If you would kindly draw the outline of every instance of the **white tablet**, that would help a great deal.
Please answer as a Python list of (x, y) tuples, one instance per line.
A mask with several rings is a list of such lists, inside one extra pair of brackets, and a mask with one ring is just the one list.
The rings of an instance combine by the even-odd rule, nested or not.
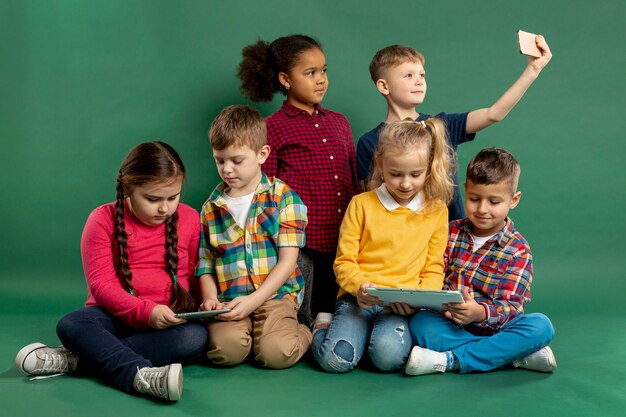
[(461, 293), (457, 291), (441, 290), (400, 289), (394, 288), (381, 288), (369, 287), (365, 289), (368, 294), (377, 297), (386, 304), (397, 302), (403, 302), (415, 308), (428, 308), (438, 310), (443, 309), (442, 305), (446, 303), (461, 303), (464, 301)]
[(219, 309), (215, 310), (211, 310), (191, 312), (185, 312), (177, 313), (176, 316), (177, 318), (190, 319), (196, 319), (207, 318), (231, 311), (231, 309)]

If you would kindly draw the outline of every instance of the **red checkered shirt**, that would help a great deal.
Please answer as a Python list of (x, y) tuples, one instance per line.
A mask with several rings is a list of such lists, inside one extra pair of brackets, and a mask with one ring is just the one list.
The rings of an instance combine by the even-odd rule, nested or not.
[(525, 305), (530, 302), (530, 289), (533, 275), (532, 256), (528, 243), (514, 227), (513, 223), (508, 217), (502, 230), (492, 237), (477, 250), (473, 252), (473, 240), (470, 222), (468, 218), (450, 222), (448, 245), (444, 257), (446, 268), (444, 283), (444, 289), (462, 291), (467, 287), (477, 302), (485, 307), (487, 318), (483, 323), (472, 323), (472, 325), (490, 331), (496, 331), (518, 315), (524, 313)]
[(270, 155), (263, 167), (263, 171), (269, 176), (276, 176), (289, 185), (301, 198), (307, 207), (309, 223), (306, 232), (307, 247), (320, 252), (336, 252), (339, 230), (344, 213), (351, 198), (362, 191), (360, 183), (357, 179), (355, 148), (350, 126), (346, 118), (339, 113), (327, 110), (317, 104), (312, 114), (300, 109), (285, 101), (280, 109), (266, 119), (268, 139), (271, 150)]

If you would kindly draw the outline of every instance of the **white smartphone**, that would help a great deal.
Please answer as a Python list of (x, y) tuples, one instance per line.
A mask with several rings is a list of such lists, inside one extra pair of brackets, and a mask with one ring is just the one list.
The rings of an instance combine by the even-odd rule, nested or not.
[(536, 35), (532, 33), (526, 32), (521, 30), (517, 30), (518, 38), (519, 50), (521, 54), (533, 57), (541, 57), (542, 55), (540, 50), (537, 46), (535, 40)]

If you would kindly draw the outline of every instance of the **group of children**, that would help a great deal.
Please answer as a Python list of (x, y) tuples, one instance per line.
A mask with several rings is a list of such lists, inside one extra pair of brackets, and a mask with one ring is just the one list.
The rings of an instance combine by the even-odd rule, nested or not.
[[(519, 202), (521, 193), (516, 190), (521, 167), (509, 152), (493, 148), (481, 150), (469, 163), (465, 187), (466, 219), (460, 197), (455, 158), (457, 146), (506, 116), (552, 57), (543, 36), (535, 38), (542, 57), (529, 59), (523, 74), (492, 106), (467, 113), (430, 116), (415, 111), (427, 93), (423, 56), (413, 48), (395, 45), (380, 50), (369, 65), (372, 79), (389, 106), (385, 121), (360, 138), (356, 151), (347, 118), (320, 105), (328, 86), (326, 60), (319, 43), (311, 37), (293, 34), (268, 43), (261, 40), (244, 48), (238, 72), (243, 94), (254, 101), (270, 101), (277, 91), (287, 96), (281, 108), (264, 120), (258, 111), (238, 104), (225, 108), (210, 125), (209, 138), (221, 183), (212, 191), (199, 216), (193, 208), (179, 202), (185, 169), (176, 151), (163, 142), (144, 143), (130, 150), (117, 175), (117, 201), (95, 209), (88, 218), (80, 243), (88, 291), (86, 307), (63, 317), (56, 326), (62, 348), (33, 343), (17, 352), (16, 368), (36, 378), (77, 371), (93, 374), (129, 393), (137, 392), (175, 401), (182, 396), (182, 363), (205, 354), (214, 365), (231, 366), (245, 361), (252, 351), (260, 366), (278, 369), (293, 366), (310, 349), (322, 369), (333, 373), (353, 370), (364, 356), (380, 371), (404, 370), (409, 376), (448, 371), (486, 371), (509, 365), (550, 373), (557, 365), (549, 345), (555, 331), (547, 316), (523, 313), (529, 300), (533, 263), (529, 246), (507, 215)], [(450, 289), (462, 292), (464, 303), (446, 304), (444, 311), (420, 310), (401, 302), (384, 305), (365, 289), (377, 286), (395, 288)], [(230, 309), (205, 322), (176, 318), (176, 312)]]

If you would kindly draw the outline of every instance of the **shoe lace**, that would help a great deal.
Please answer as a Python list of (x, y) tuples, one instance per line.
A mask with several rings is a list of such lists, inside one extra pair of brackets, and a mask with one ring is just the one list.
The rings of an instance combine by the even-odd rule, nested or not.
[(165, 385), (165, 375), (166, 373), (164, 368), (144, 368), (140, 369), (137, 366), (138, 374), (138, 382), (141, 386), (143, 393), (166, 398), (167, 396), (167, 391)]
[(38, 380), (51, 378), (63, 375), (69, 371), (69, 358), (66, 352), (60, 352), (43, 351), (38, 353), (38, 358), (43, 360), (43, 363), (41, 367), (41, 373), (46, 374), (30, 378), (30, 380)]

